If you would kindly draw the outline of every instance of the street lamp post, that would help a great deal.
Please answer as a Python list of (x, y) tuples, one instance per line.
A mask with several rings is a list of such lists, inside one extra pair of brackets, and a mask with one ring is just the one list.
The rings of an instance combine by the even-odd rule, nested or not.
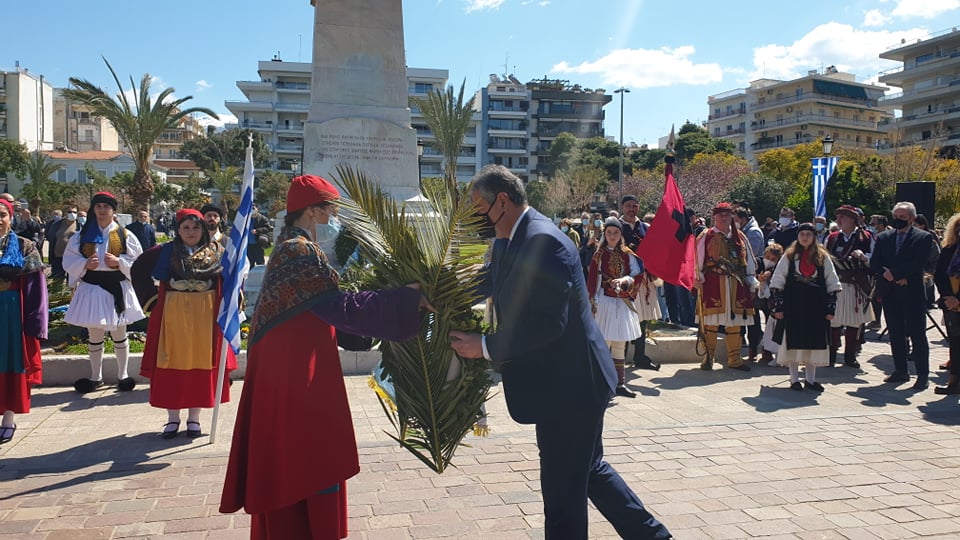
[(813, 197), (814, 217), (826, 217), (826, 190), (838, 159), (830, 157), (834, 142), (832, 135), (828, 134), (822, 140), (823, 158), (815, 158), (813, 161)]
[(422, 158), (424, 151), (424, 145), (422, 140), (418, 138), (417, 141), (417, 153), (418, 175), (418, 183), (421, 194), (423, 193), (422, 174)]
[(624, 107), (624, 98), (626, 93), (630, 93), (630, 90), (624, 87), (622, 87), (614, 91), (614, 93), (620, 94), (620, 125), (619, 144), (620, 148), (619, 163), (619, 173), (618, 184), (619, 198), (623, 198), (623, 186), (624, 164), (624, 152), (623, 129)]
[(833, 139), (831, 135), (827, 134), (822, 140), (823, 150), (825, 156), (829, 157), (832, 151), (833, 143), (834, 143)]

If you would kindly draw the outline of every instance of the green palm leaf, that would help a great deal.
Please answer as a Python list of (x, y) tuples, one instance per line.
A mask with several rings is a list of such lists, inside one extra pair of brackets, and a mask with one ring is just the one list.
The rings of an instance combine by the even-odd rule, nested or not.
[(419, 337), (403, 343), (384, 343), (381, 348), (383, 373), (394, 384), (395, 394), (392, 400), (377, 392), (384, 410), (397, 432), (388, 434), (439, 474), (450, 465), (456, 450), (482, 417), (481, 407), (488, 398), (491, 383), (484, 360), (460, 359), (450, 347), (448, 335), (451, 330), (479, 331), (479, 323), (471, 307), (481, 300), (476, 291), (480, 267), (460, 257), (458, 247), (465, 243), (475, 243), (480, 221), (467, 197), (458, 202), (444, 186), (426, 190), (429, 211), (422, 214), (410, 214), (361, 172), (347, 167), (337, 167), (337, 178), (346, 195), (342, 203), (341, 218), (357, 240), (362, 256), (373, 265), (376, 287), (397, 287), (417, 282), (438, 312), (422, 315)]

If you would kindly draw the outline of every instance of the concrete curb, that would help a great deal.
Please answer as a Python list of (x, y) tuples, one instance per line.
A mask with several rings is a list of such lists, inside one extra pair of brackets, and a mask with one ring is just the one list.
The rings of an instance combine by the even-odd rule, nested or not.
[[(43, 355), (43, 386), (72, 386), (76, 380), (90, 375), (87, 355)], [(656, 362), (667, 364), (677, 364), (700, 363), (703, 358), (695, 354), (695, 335), (683, 336), (658, 337), (654, 335), (651, 339), (656, 343), (648, 343), (647, 354)], [(344, 375), (353, 376), (370, 374), (382, 357), (378, 350), (358, 352), (340, 350), (340, 362)], [(104, 379), (109, 385), (117, 380), (117, 368), (114, 354), (104, 355), (103, 369)], [(128, 372), (139, 384), (149, 383), (146, 378), (139, 376), (142, 353), (130, 353)], [(233, 380), (243, 380), (246, 366), (246, 351), (241, 351), (238, 357), (238, 369), (230, 373)], [(717, 358), (726, 358), (722, 339), (718, 345)], [(627, 352), (627, 359), (632, 358), (632, 345)]]

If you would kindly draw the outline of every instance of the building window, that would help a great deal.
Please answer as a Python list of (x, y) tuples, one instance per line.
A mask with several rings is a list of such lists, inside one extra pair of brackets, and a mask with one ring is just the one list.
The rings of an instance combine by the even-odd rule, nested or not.
[(87, 182), (87, 178), (86, 171), (82, 169), (77, 171), (77, 182), (80, 183), (85, 183)]
[(62, 183), (66, 183), (67, 179), (67, 171), (64, 169), (60, 169), (57, 173), (57, 181)]
[(94, 130), (90, 129), (85, 129), (84, 132), (84, 142), (93, 142), (95, 141), (94, 136)]

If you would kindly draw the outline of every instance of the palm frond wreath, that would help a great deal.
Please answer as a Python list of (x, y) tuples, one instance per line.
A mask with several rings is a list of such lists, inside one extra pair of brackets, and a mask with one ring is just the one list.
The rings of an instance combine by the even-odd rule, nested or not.
[(397, 287), (416, 282), (438, 312), (422, 314), (421, 329), (418, 338), (402, 343), (386, 342), (381, 345), (382, 361), (371, 380), (384, 411), (396, 430), (389, 435), (436, 472), (441, 473), (450, 465), (455, 452), (469, 431), (485, 434), (483, 409), (491, 385), (485, 360), (459, 358), (451, 347), (448, 335), (451, 330), (480, 331), (480, 322), (471, 307), (482, 299), (476, 291), (480, 266), (460, 257), (458, 245), (475, 241), (480, 223), (468, 198), (462, 196), (460, 203), (442, 186), (425, 189), (429, 204), (424, 204), (422, 213), (408, 212), (359, 170), (342, 166), (337, 168), (337, 180), (347, 196), (342, 201), (341, 219), (357, 240), (362, 257), (373, 266), (375, 287)]

